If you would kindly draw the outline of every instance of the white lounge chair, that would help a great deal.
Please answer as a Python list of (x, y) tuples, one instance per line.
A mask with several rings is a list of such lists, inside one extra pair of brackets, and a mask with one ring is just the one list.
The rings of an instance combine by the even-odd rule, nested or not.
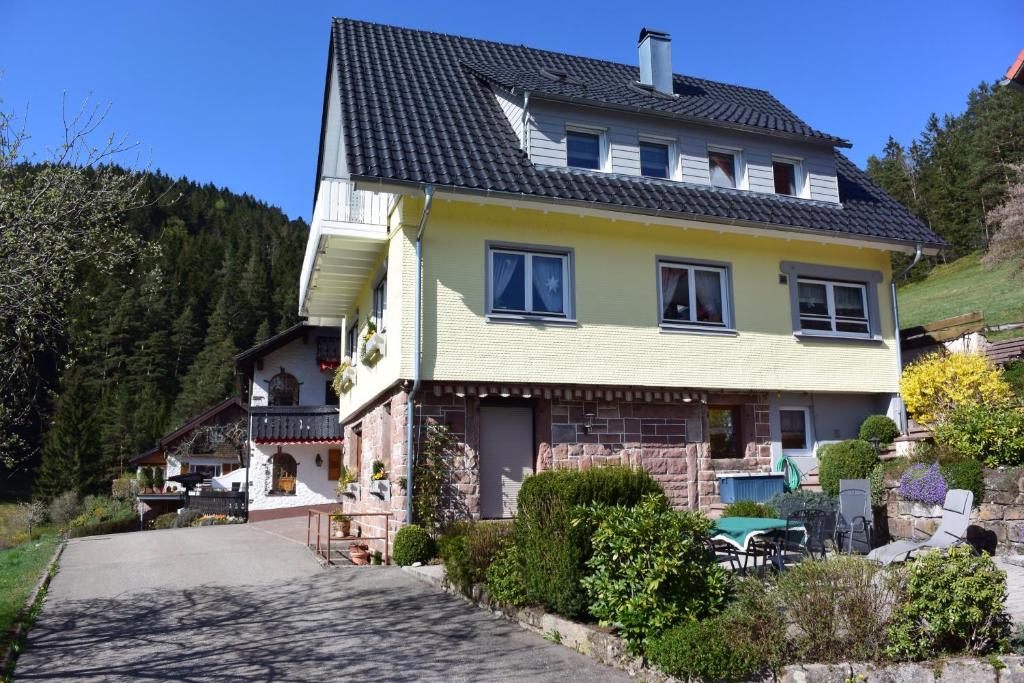
[(953, 489), (947, 492), (943, 506), (942, 520), (938, 529), (931, 537), (924, 541), (900, 540), (872, 550), (867, 558), (883, 564), (906, 561), (913, 551), (928, 548), (949, 548), (966, 542), (966, 536), (973, 500), (973, 493), (967, 490)]

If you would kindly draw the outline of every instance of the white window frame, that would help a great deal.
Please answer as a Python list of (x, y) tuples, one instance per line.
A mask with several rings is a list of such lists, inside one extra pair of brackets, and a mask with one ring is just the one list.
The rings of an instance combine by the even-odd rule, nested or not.
[(640, 161), (640, 145), (644, 143), (650, 144), (663, 145), (667, 147), (667, 157), (668, 165), (666, 178), (658, 178), (651, 176), (644, 176), (642, 172), (642, 163), (639, 167), (641, 177), (649, 177), (658, 180), (670, 180), (677, 181), (681, 179), (681, 163), (680, 156), (677, 150), (677, 141), (673, 138), (647, 134), (642, 134), (638, 136), (638, 144), (637, 148), (638, 156), (638, 165)]
[[(731, 269), (728, 264), (706, 263), (668, 258), (657, 258), (656, 278), (659, 326), (664, 329), (734, 332), (735, 330), (732, 314), (733, 308), (731, 298)], [(664, 318), (665, 303), (662, 282), (662, 269), (666, 268), (687, 269), (689, 298), (690, 322)], [(719, 274), (722, 302), (722, 323), (696, 321), (696, 296), (695, 275), (696, 271), (707, 271)]]
[[(826, 291), (827, 315), (815, 314), (805, 314), (797, 310), (800, 326), (800, 334), (811, 336), (863, 338), (867, 339), (872, 338), (872, 324), (866, 283), (851, 282), (805, 277), (797, 277), (797, 296), (799, 302), (799, 284), (803, 283), (825, 285)], [(861, 293), (865, 317), (861, 319), (837, 316), (835, 308), (834, 291), (835, 286), (859, 289)], [(841, 332), (837, 330), (837, 322), (863, 322), (868, 329), (863, 333), (851, 332)], [(803, 328), (803, 321), (805, 317), (821, 320), (829, 320), (832, 331)]]
[(773, 192), (774, 190), (774, 163), (781, 163), (788, 164), (794, 167), (794, 187), (795, 193), (792, 195), (779, 195), (782, 196), (791, 196), (799, 198), (808, 198), (809, 194), (808, 189), (808, 181), (807, 174), (804, 169), (804, 162), (802, 158), (782, 155), (772, 155), (772, 170)]
[[(345, 341), (345, 353), (342, 355), (349, 355), (352, 366), (356, 366), (358, 362), (359, 322), (359, 312), (357, 308), (351, 322), (346, 328)], [(355, 348), (348, 348), (351, 342)]]
[[(779, 444), (780, 452), (785, 455), (791, 455), (804, 456), (813, 454), (815, 450), (814, 436), (812, 428), (811, 417), (811, 410), (806, 406), (779, 406), (778, 411), (779, 437)], [(804, 413), (804, 428), (805, 448), (798, 450), (786, 450), (782, 442), (783, 435), (781, 414), (785, 411), (800, 412)]]
[[(573, 250), (553, 247), (499, 243), (487, 243), (485, 268), (486, 274), (485, 291), (487, 316), (489, 320), (537, 320), (564, 323), (575, 323), (574, 293)], [(503, 253), (524, 256), (524, 310), (494, 309), (493, 260), (496, 253)], [(534, 256), (562, 259), (563, 269), (562, 313), (533, 310), (532, 263)]]
[[(606, 172), (610, 170), (610, 152), (607, 134), (607, 128), (590, 125), (571, 123), (566, 123), (566, 138), (565, 142), (566, 160), (566, 167), (584, 171)], [(570, 133), (578, 133), (598, 136), (599, 144), (599, 169), (593, 169), (571, 166), (568, 163), (568, 137)]]
[(748, 190), (748, 185), (747, 170), (742, 148), (732, 147), (713, 144), (706, 144), (707, 152), (706, 159), (708, 163), (708, 183), (713, 187), (719, 187), (712, 184), (710, 176), (710, 153), (714, 152), (724, 154), (731, 154), (734, 158), (736, 184), (735, 188), (719, 188), (722, 189), (727, 189)]

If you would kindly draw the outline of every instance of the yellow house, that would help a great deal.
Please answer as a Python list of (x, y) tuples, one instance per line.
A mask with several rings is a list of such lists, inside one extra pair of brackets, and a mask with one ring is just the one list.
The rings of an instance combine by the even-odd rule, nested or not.
[[(644, 29), (638, 44), (640, 68), (510, 45), (338, 19), (332, 26), (313, 222), (300, 285), (300, 308), (313, 324), (336, 326), (350, 361), (340, 399), (347, 465), (360, 473), (345, 509), (392, 512), (395, 526), (407, 516), (410, 453), (420, 453), (426, 424), (445, 423), (460, 442), (451, 485), (451, 508), (485, 518), (511, 517), (522, 477), (538, 469), (623, 463), (650, 469), (678, 507), (707, 508), (719, 502), (722, 481), (731, 475), (771, 471), (783, 454), (808, 471), (821, 443), (854, 437), (861, 420), (875, 412), (901, 419), (891, 253), (934, 253), (943, 242), (837, 151), (849, 142), (809, 127), (767, 92), (673, 74), (668, 34)], [(375, 460), (385, 473), (383, 480), (371, 479)]]

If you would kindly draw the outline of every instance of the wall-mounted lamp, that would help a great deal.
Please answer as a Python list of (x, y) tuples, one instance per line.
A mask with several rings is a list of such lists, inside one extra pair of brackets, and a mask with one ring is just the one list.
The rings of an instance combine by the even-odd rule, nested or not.
[(315, 463), (317, 467), (322, 467), (323, 461), (321, 454), (317, 453), (315, 459)]
[(585, 413), (584, 416), (583, 430), (585, 434), (589, 434), (593, 426), (592, 421), (594, 417), (594, 413)]

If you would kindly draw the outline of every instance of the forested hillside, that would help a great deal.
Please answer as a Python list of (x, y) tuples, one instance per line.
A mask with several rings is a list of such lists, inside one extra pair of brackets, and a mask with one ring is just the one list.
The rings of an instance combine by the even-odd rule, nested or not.
[[(971, 253), (987, 249), (996, 226), (985, 217), (1004, 201), (1008, 186), (1015, 181), (1012, 165), (1024, 162), (1024, 93), (983, 83), (968, 94), (966, 110), (959, 115), (930, 116), (919, 136), (907, 145), (890, 137), (881, 155), (868, 158), (867, 169), (869, 175), (893, 196), (909, 208), (950, 244), (939, 260), (951, 261)], [(922, 277), (937, 260), (933, 259), (916, 270), (915, 277)]]
[(109, 277), (88, 274), (72, 310), (69, 347), (76, 350), (69, 363), (54, 362), (54, 375), (61, 375), (47, 433), (30, 435), (44, 444), (35, 487), (43, 496), (70, 489), (85, 493), (102, 489), (128, 458), (154, 445), (158, 437), (202, 409), (223, 399), (234, 390), (233, 354), (296, 322), (298, 280), (308, 229), (302, 220), (290, 220), (278, 209), (220, 188), (154, 174), (145, 177), (145, 206), (130, 213), (127, 219), (145, 247), (132, 265)]

